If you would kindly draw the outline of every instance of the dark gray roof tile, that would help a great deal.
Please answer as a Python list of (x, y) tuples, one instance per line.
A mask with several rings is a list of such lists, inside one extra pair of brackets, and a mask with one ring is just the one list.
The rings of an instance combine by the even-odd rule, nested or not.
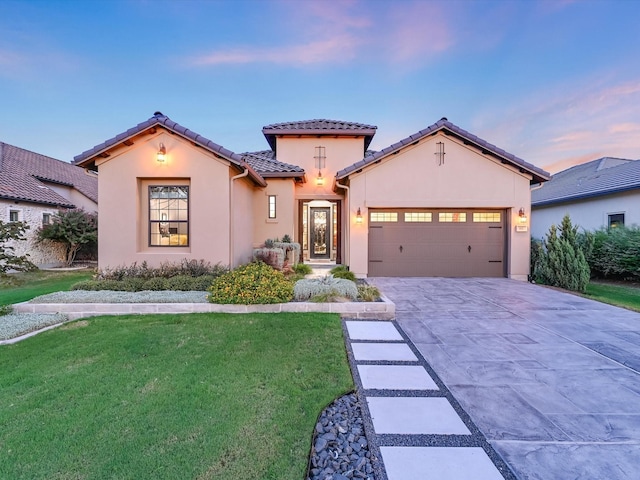
[(544, 184), (539, 188), (532, 190), (532, 206), (542, 206), (633, 190), (640, 189), (640, 160), (631, 160), (608, 157), (604, 157), (590, 162), (575, 166), (555, 174), (552, 179)]
[(54, 158), (32, 152), (15, 146), (0, 142), (0, 198), (30, 202), (66, 208), (72, 208), (76, 206), (68, 199), (57, 193), (46, 184), (52, 184), (68, 186), (75, 189), (93, 201), (97, 203), (98, 199), (98, 178), (93, 174), (88, 174), (84, 169)]
[(294, 165), (278, 161), (275, 157), (275, 153), (271, 150), (264, 150), (266, 151), (252, 152), (247, 152), (242, 155), (245, 161), (249, 164), (259, 173), (265, 177), (293, 177), (291, 176), (300, 177), (306, 173), (301, 167)]

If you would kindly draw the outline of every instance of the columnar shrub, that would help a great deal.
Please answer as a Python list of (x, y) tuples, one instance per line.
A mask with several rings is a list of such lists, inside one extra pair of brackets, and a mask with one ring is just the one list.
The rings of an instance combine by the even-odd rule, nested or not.
[(332, 297), (344, 297), (352, 300), (356, 300), (358, 296), (358, 290), (355, 282), (346, 279), (336, 278), (329, 276), (321, 278), (309, 279), (302, 279), (297, 281), (294, 287), (294, 300), (299, 301), (307, 301), (319, 296)]
[(542, 243), (542, 250), (539, 255), (538, 260), (534, 268), (534, 277), (537, 282), (579, 292), (584, 292), (590, 278), (590, 269), (583, 252), (577, 240), (577, 227), (572, 226), (570, 218), (566, 215), (563, 220), (558, 232), (558, 228), (553, 224)]
[(216, 278), (209, 289), (208, 299), (211, 303), (226, 304), (269, 304), (290, 302), (293, 296), (293, 285), (285, 277), (283, 273), (262, 262), (253, 262), (237, 268)]

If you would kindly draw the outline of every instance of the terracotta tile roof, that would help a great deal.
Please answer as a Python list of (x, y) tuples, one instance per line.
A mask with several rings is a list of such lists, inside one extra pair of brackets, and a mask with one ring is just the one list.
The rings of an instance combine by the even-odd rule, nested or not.
[(269, 144), (274, 151), (276, 150), (275, 135), (294, 135), (298, 134), (317, 135), (363, 135), (365, 138), (365, 150), (369, 145), (377, 130), (376, 126), (358, 123), (335, 120), (321, 119), (287, 122), (271, 124), (263, 127), (262, 131)]
[(247, 152), (242, 154), (243, 159), (250, 165), (262, 176), (266, 178), (271, 177), (300, 177), (304, 176), (305, 172), (301, 167), (278, 161), (275, 157), (275, 153), (271, 150), (263, 150), (265, 151), (253, 152)]
[(15, 146), (0, 142), (0, 198), (57, 206), (67, 208), (74, 208), (75, 206), (71, 201), (52, 190), (47, 184), (57, 184), (72, 187), (93, 201), (97, 203), (98, 199), (98, 180), (96, 175), (87, 173), (84, 169), (62, 161), (26, 150)]
[(552, 179), (540, 188), (532, 190), (532, 206), (541, 206), (622, 192), (632, 190), (640, 190), (640, 160), (633, 160), (605, 157), (587, 163), (575, 166), (555, 174)]
[(105, 153), (110, 149), (121, 144), (134, 137), (148, 130), (159, 126), (179, 135), (204, 148), (215, 154), (219, 155), (227, 160), (241, 169), (249, 169), (249, 175), (258, 185), (266, 186), (264, 179), (248, 164), (244, 161), (243, 157), (188, 129), (171, 120), (160, 112), (155, 112), (151, 118), (100, 144), (74, 157), (74, 164), (81, 165), (87, 165), (93, 162), (97, 156)]
[(441, 131), (454, 136), (462, 140), (465, 144), (472, 145), (486, 153), (494, 156), (505, 162), (510, 164), (518, 168), (523, 172), (530, 173), (533, 177), (532, 183), (537, 183), (546, 181), (550, 179), (551, 175), (547, 172), (495, 146), (448, 121), (445, 117), (434, 124), (396, 143), (370, 155), (350, 166), (337, 172), (336, 179), (340, 180), (361, 169), (376, 162), (381, 159), (398, 151), (406, 146), (414, 143), (425, 137)]

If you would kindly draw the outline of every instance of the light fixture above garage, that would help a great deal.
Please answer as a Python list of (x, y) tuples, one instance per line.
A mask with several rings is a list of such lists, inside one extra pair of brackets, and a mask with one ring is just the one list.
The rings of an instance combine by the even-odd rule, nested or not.
[(520, 223), (526, 223), (527, 221), (527, 217), (524, 208), (520, 208), (519, 213), (519, 219)]
[(160, 143), (159, 146), (157, 153), (157, 161), (161, 163), (166, 161), (166, 149), (163, 143)]
[(358, 224), (362, 224), (363, 220), (363, 219), (360, 207), (358, 207), (356, 215), (356, 223)]

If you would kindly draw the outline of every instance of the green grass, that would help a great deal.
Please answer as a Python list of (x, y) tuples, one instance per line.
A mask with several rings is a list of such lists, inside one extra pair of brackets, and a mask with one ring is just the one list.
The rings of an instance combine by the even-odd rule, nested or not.
[(39, 271), (10, 274), (7, 279), (0, 279), (0, 305), (12, 304), (26, 301), (38, 296), (58, 291), (64, 291), (69, 290), (72, 285), (80, 281), (90, 279), (93, 273), (91, 270), (82, 270), (80, 271), (57, 272), (45, 271)]
[(279, 479), (302, 479), (305, 472), (315, 421), (321, 410), (335, 398), (354, 388), (344, 348), (340, 318), (331, 314), (259, 314), (237, 315), (213, 314), (95, 317), (72, 323), (0, 350), (0, 478), (15, 479)]
[(613, 283), (595, 282), (591, 282), (587, 287), (585, 295), (586, 297), (606, 303), (637, 311), (640, 311), (640, 287), (636, 284)]

